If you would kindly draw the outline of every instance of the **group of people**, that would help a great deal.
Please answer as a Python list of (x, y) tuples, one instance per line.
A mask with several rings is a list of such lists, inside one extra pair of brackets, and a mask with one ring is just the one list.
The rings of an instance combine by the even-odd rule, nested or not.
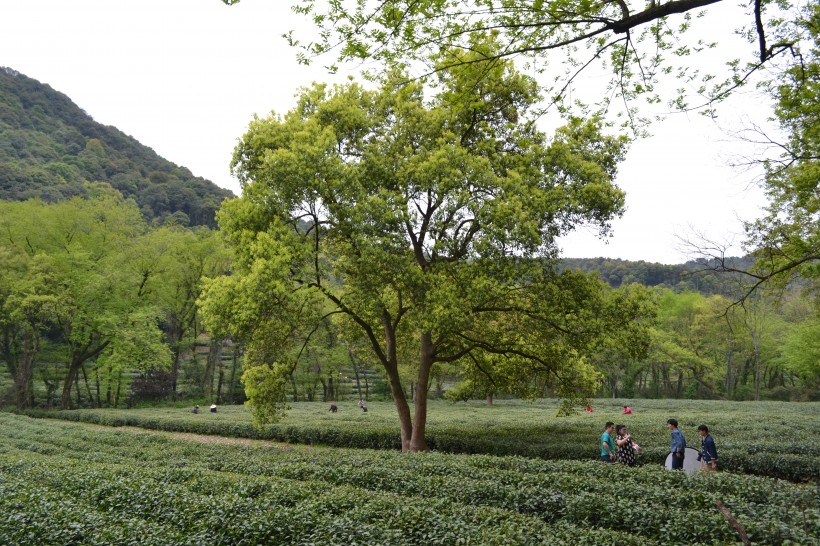
[[(635, 442), (624, 424), (616, 425), (608, 420), (601, 438), (601, 450), (600, 457), (603, 462), (617, 462), (630, 466), (635, 464), (636, 454), (641, 452), (642, 448)], [(701, 449), (698, 456), (702, 469), (709, 470), (717, 470), (717, 453), (716, 446), (707, 426), (702, 424), (698, 426), (698, 432), (701, 437)], [(677, 419), (671, 418), (667, 422), (667, 427), (670, 431), (672, 462), (672, 469), (682, 469), (685, 458), (686, 442), (684, 434), (678, 427)]]
[[(216, 404), (212, 404), (208, 410), (212, 413), (217, 413), (217, 408)], [(192, 409), (191, 412), (194, 414), (198, 414), (200, 411), (199, 405), (195, 405)]]
[[(367, 409), (366, 403), (364, 399), (359, 399), (358, 405), (361, 410), (364, 413), (368, 412), (368, 407)], [(333, 413), (338, 413), (338, 407), (335, 402), (331, 402), (327, 411)]]
[[(601, 460), (605, 462), (618, 462), (630, 466), (635, 465), (636, 453), (642, 452), (642, 448), (634, 441), (625, 424), (616, 425), (610, 421), (605, 424), (604, 432), (601, 439)], [(613, 439), (613, 433), (616, 435)]]

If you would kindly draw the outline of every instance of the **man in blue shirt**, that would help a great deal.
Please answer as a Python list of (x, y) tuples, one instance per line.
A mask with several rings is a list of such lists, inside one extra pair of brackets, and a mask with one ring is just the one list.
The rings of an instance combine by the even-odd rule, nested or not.
[(605, 429), (601, 438), (601, 460), (604, 462), (613, 462), (615, 459), (615, 443), (612, 434), (614, 431), (614, 422), (607, 422), (605, 425)]
[(717, 453), (715, 443), (709, 432), (707, 425), (700, 425), (698, 428), (698, 434), (702, 437), (701, 450), (698, 458), (702, 463), (702, 468), (708, 470), (717, 470)]
[(686, 444), (685, 438), (682, 432), (678, 428), (678, 423), (676, 419), (670, 418), (667, 422), (667, 426), (671, 433), (671, 444), (670, 451), (672, 454), (672, 469), (682, 469), (685, 454)]

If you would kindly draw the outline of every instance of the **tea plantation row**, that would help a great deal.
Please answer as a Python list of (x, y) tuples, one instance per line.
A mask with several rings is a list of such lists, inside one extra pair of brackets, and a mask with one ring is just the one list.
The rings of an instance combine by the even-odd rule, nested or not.
[(590, 462), (561, 461), (480, 455), (419, 454), (270, 444), (234, 445), (178, 440), (165, 433), (109, 429), (85, 424), (48, 421), (0, 413), (0, 543), (11, 545), (38, 544), (476, 544), (738, 544), (739, 538), (715, 507), (716, 500), (725, 504), (755, 544), (813, 544), (820, 535), (820, 497), (817, 486), (728, 473), (704, 473), (691, 478), (655, 465), (633, 468)]
[[(635, 415), (621, 415), (622, 401), (601, 400), (594, 403), (595, 413), (556, 418), (557, 402), (546, 401), (530, 404), (514, 401), (502, 401), (491, 407), (475, 404), (453, 404), (437, 401), (431, 402), (427, 435), (429, 448), (440, 452), (523, 456), (547, 459), (590, 460), (597, 457), (597, 446), (604, 422), (627, 423), (634, 438), (646, 449), (637, 464), (662, 464), (668, 452), (669, 433), (665, 425), (667, 418), (676, 416), (692, 448), (701, 445), (696, 429), (700, 423), (708, 424), (718, 444), (720, 467), (725, 470), (804, 482), (820, 482), (820, 404), (644, 400), (635, 405)], [(194, 415), (186, 408), (167, 408), (119, 410), (36, 411), (30, 415), (90, 422), (112, 426), (135, 426), (159, 430), (262, 439), (301, 444), (380, 449), (400, 449), (396, 410), (389, 402), (371, 403), (369, 412), (363, 414), (353, 401), (340, 405), (339, 414), (326, 413), (327, 405), (320, 403), (297, 403), (283, 420), (260, 431), (253, 428), (247, 411), (241, 406), (219, 408), (219, 413)]]

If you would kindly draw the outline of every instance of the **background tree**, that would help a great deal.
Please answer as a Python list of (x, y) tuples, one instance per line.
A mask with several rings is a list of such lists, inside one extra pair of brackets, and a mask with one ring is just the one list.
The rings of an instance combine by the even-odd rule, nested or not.
[[(146, 316), (157, 316), (157, 307), (146, 296), (143, 279), (129, 266), (123, 267), (146, 227), (135, 207), (107, 185), (88, 185), (87, 190), (93, 197), (87, 200), (76, 198), (52, 204), (35, 201), (2, 204), (9, 214), (3, 218), (4, 237), (1, 244), (4, 256), (15, 256), (18, 263), (25, 263), (24, 275), (17, 275), (5, 304), (10, 312), (11, 321), (4, 323), (4, 332), (10, 336), (5, 341), (11, 355), (15, 346), (19, 348), (17, 362), (12, 365), (20, 378), (17, 392), (28, 391), (40, 339), (47, 333), (52, 340), (66, 348), (61, 403), (66, 408), (71, 405), (72, 389), (82, 375), (88, 385), (86, 363), (102, 355), (116, 339), (121, 353), (128, 338), (132, 348), (129, 352), (144, 351), (154, 343)], [(161, 355), (155, 347), (145, 354)], [(18, 396), (18, 404), (28, 405)], [(155, 321), (152, 327), (158, 332)]]
[[(573, 120), (549, 141), (527, 118), (537, 98), (533, 81), (515, 72), (510, 63), (500, 61), (490, 66), (462, 64), (441, 72), (436, 97), (425, 102), (421, 85), (396, 86), (407, 77), (394, 73), (378, 91), (367, 91), (353, 83), (331, 89), (319, 85), (303, 91), (296, 108), (284, 116), (254, 121), (235, 152), (234, 169), (243, 185), (243, 197), (226, 203), (219, 214), (220, 226), (237, 254), (237, 270), (232, 279), (217, 279), (206, 287), (203, 309), (249, 325), (252, 339), (273, 331), (269, 324), (312, 307), (314, 316), (330, 316), (359, 329), (388, 376), (399, 417), (403, 450), (425, 450), (426, 402), (434, 365), (459, 362), (473, 354), (493, 354), (517, 360), (548, 377), (558, 393), (570, 400), (591, 390), (599, 377), (583, 357), (601, 337), (633, 323), (619, 308), (608, 307), (600, 282), (574, 273), (555, 274), (548, 262), (557, 254), (556, 238), (582, 225), (593, 225), (606, 234), (610, 219), (622, 211), (623, 194), (612, 182), (626, 139), (603, 136), (598, 120)], [(413, 416), (401, 381), (402, 355), (415, 354), (415, 410)], [(491, 42), (474, 42), (475, 56), (493, 55), (497, 49)], [(256, 365), (275, 375), (277, 355), (271, 354)], [(252, 299), (267, 301), (248, 308), (238, 308)], [(271, 315), (255, 314), (267, 307)]]
[(706, 267), (713, 270), (743, 274), (748, 280), (745, 295), (749, 295), (765, 284), (784, 285), (796, 279), (814, 279), (809, 289), (816, 293), (816, 281), (820, 275), (820, 174), (820, 135), (816, 121), (820, 108), (820, 62), (818, 49), (820, 36), (820, 3), (808, 2), (792, 21), (794, 31), (804, 39), (797, 63), (765, 82), (763, 87), (775, 101), (775, 117), (780, 126), (782, 136), (768, 134), (755, 125), (750, 131), (753, 139), (763, 148), (752, 163), (762, 163), (765, 170), (762, 185), (770, 201), (763, 218), (746, 223), (746, 248), (757, 260), (754, 268), (743, 268), (726, 259), (723, 246), (712, 244), (700, 249)]

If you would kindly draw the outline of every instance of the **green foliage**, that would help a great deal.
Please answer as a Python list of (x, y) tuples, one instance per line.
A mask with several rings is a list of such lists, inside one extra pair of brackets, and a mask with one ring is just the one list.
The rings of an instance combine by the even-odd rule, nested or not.
[[(604, 421), (628, 422), (632, 435), (645, 450), (638, 460), (638, 465), (662, 465), (668, 453), (670, 435), (664, 424), (671, 415), (677, 417), (690, 447), (699, 448), (698, 424), (707, 424), (717, 443), (721, 470), (731, 473), (753, 474), (795, 481), (817, 482), (820, 478), (820, 434), (816, 420), (807, 418), (817, 412), (819, 403), (692, 401), (601, 399), (590, 401), (595, 411), (556, 416), (561, 404), (559, 400), (540, 400), (530, 403), (512, 400), (496, 400), (491, 407), (479, 402), (456, 403), (430, 400), (427, 430), (429, 448), (439, 452), (531, 457), (552, 460), (589, 461), (598, 458), (596, 450)], [(325, 403), (294, 402), (278, 422), (260, 429), (254, 426), (252, 415), (243, 406), (222, 406), (217, 414), (194, 415), (186, 408), (162, 408), (131, 410), (110, 410), (33, 411), (31, 415), (89, 422), (109, 426), (136, 426), (156, 430), (273, 440), (297, 444), (397, 450), (402, 447), (391, 402), (368, 402), (368, 413), (361, 412), (354, 401), (338, 402), (339, 413), (329, 414)], [(634, 408), (634, 415), (622, 416), (622, 406), (628, 403)]]
[[(544, 97), (561, 112), (614, 112), (636, 130), (650, 119), (639, 119), (636, 99), (643, 98), (651, 105), (663, 102), (676, 109), (711, 108), (765, 66), (776, 66), (776, 60), (799, 68), (800, 64), (790, 53), (803, 38), (799, 23), (802, 15), (798, 6), (776, 1), (748, 4), (732, 14), (738, 23), (722, 26), (727, 11), (712, 13), (709, 5), (719, 1), (682, 0), (662, 3), (625, 1), (613, 2), (520, 0), (483, 0), (476, 6), (460, 0), (390, 0), (373, 4), (365, 2), (315, 2), (311, 0), (295, 0), (293, 9), (308, 18), (316, 28), (314, 35), (288, 33), (285, 37), (298, 51), (297, 58), (306, 64), (321, 58), (335, 71), (339, 63), (368, 60), (375, 73), (384, 66), (414, 66), (420, 74), (429, 75), (457, 63), (477, 62), (489, 72), (497, 61), (516, 57), (529, 69), (544, 76), (540, 80)], [(490, 36), (502, 46), (479, 59), (468, 59), (461, 52), (473, 50), (474, 44)], [(724, 42), (731, 42), (735, 33), (751, 43), (742, 60), (736, 58), (736, 47), (720, 48)], [(715, 58), (722, 69), (712, 72), (708, 67)], [(592, 71), (596, 76), (581, 80), (584, 71)], [(725, 34), (714, 36), (716, 27), (725, 27)], [(600, 79), (601, 72), (612, 77)]]
[[(220, 227), (237, 254), (235, 275), (209, 281), (201, 301), (209, 325), (222, 326), (249, 343), (249, 363), (267, 365), (290, 354), (307, 354), (301, 348), (329, 316), (348, 342), (367, 347), (388, 375), (400, 415), (403, 439), (408, 443), (411, 428), (402, 378), (411, 378), (417, 396), (426, 397), (434, 364), (462, 365), (473, 355), (506, 360), (560, 389), (568, 397), (589, 392), (594, 385), (594, 373), (580, 373), (586, 352), (602, 337), (632, 326), (618, 306), (609, 306), (607, 291), (599, 281), (570, 272), (557, 275), (549, 265), (557, 253), (557, 237), (585, 224), (605, 233), (623, 208), (623, 194), (612, 181), (627, 144), (626, 138), (607, 136), (599, 119), (572, 119), (551, 138), (536, 129), (532, 107), (537, 98), (533, 81), (517, 72), (510, 63), (500, 62), (487, 71), (466, 63), (441, 72), (433, 97), (426, 99), (421, 84), (405, 84), (406, 74), (391, 72), (379, 88), (370, 92), (354, 82), (330, 88), (321, 84), (302, 91), (297, 106), (286, 115), (255, 120), (235, 151), (233, 167), (243, 186), (243, 198), (228, 202), (219, 213)], [(492, 54), (499, 46), (489, 39), (475, 41), (467, 57)], [(423, 449), (423, 438), (417, 437), (416, 449)], [(416, 415), (423, 431), (423, 410)]]
[(775, 113), (786, 141), (773, 144), (776, 155), (763, 161), (766, 170), (763, 185), (769, 199), (766, 215), (755, 222), (747, 222), (747, 247), (754, 252), (758, 260), (752, 281), (757, 284), (768, 281), (779, 287), (801, 277), (813, 280), (814, 289), (820, 274), (820, 182), (818, 156), (820, 145), (816, 120), (820, 105), (820, 35), (816, 22), (820, 9), (820, 5), (815, 0), (804, 6), (797, 27), (807, 35), (807, 45), (801, 51), (801, 63), (785, 72), (784, 78), (769, 83), (767, 90), (776, 101)]
[(288, 408), (285, 398), (285, 389), (287, 385), (286, 374), (280, 365), (275, 363), (270, 367), (261, 365), (248, 367), (242, 375), (242, 380), (248, 400), (245, 404), (248, 408), (253, 419), (254, 426), (260, 429), (266, 424), (276, 422)]
[[(338, 544), (542, 544), (547, 536), (551, 544), (728, 544), (738, 539), (714, 506), (715, 500), (726, 504), (754, 543), (809, 544), (817, 534), (819, 507), (815, 489), (775, 480), (727, 473), (707, 473), (691, 478), (653, 466), (633, 468), (589, 462), (547, 461), (517, 457), (459, 456), (432, 453), (408, 455), (380, 451), (311, 448), (305, 449), (266, 444), (237, 445), (185, 441), (160, 434), (110, 430), (69, 423), (60, 424), (0, 414), (0, 539), (4, 544), (130, 543), (136, 536), (141, 544), (235, 544), (239, 543)], [(613, 508), (613, 500), (626, 487), (632, 502)]]
[[(196, 323), (196, 302), (202, 276), (225, 273), (230, 262), (218, 235), (206, 229), (192, 231), (176, 226), (149, 230), (134, 204), (106, 185), (87, 185), (92, 196), (48, 203), (37, 200), (21, 202), (0, 202), (0, 227), (5, 235), (0, 241), (0, 261), (5, 266), (0, 287), (0, 305), (4, 314), (0, 324), (0, 359), (8, 367), (14, 382), (14, 403), (19, 407), (56, 403), (52, 397), (58, 383), (62, 383), (62, 407), (72, 405), (72, 388), (83, 378), (87, 403), (116, 405), (127, 396), (127, 385), (135, 375), (144, 378), (157, 373), (172, 374), (175, 385), (180, 355), (192, 345)], [(43, 381), (47, 397), (35, 392), (35, 379)], [(97, 386), (92, 392), (89, 375)]]
[(84, 185), (88, 182), (105, 182), (128, 198), (133, 198), (145, 217), (158, 223), (215, 226), (215, 212), (223, 199), (233, 196), (230, 191), (219, 188), (211, 182), (193, 175), (187, 170), (163, 159), (154, 152), (116, 129), (96, 123), (67, 97), (45, 85), (7, 68), (0, 67), (0, 200), (22, 200), (38, 198), (49, 203), (77, 196), (90, 197), (94, 193)]

